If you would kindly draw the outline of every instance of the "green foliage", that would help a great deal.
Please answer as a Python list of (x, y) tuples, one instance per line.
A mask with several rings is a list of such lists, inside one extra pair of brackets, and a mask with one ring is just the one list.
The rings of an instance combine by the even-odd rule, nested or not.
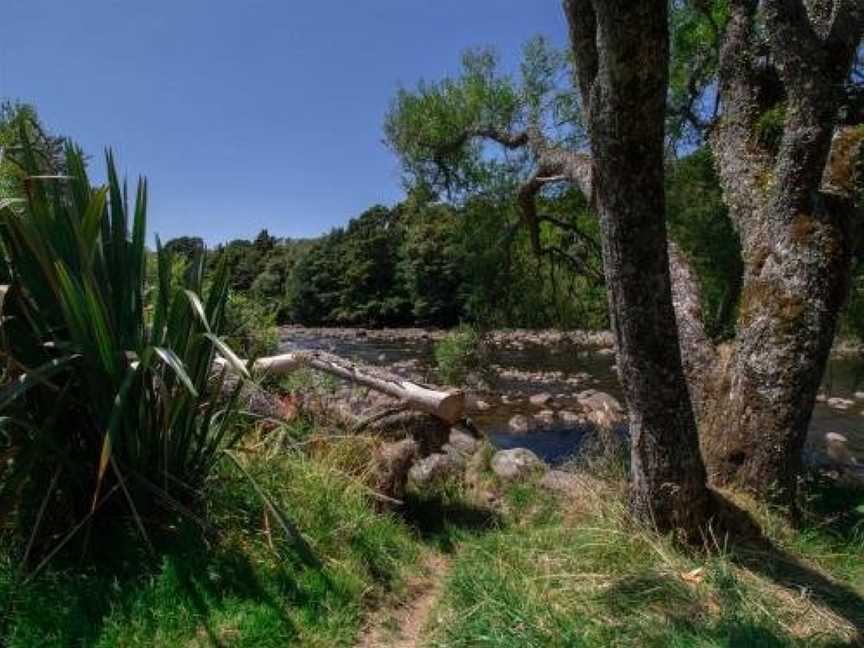
[(605, 289), (603, 284), (597, 220), (586, 209), (584, 201), (577, 191), (567, 191), (555, 197), (541, 200), (541, 207), (546, 213), (576, 223), (581, 234), (577, 236), (545, 223), (540, 226), (541, 243), (545, 247), (565, 251), (585, 261), (577, 270), (568, 259), (549, 255), (537, 256), (531, 248), (528, 232), (517, 226), (519, 215), (510, 200), (498, 201), (480, 197), (469, 200), (464, 207), (460, 239), (461, 255), (465, 279), (462, 287), (466, 319), (491, 327), (517, 327), (538, 328), (549, 327), (598, 329), (608, 327), (608, 320)]
[(716, 109), (719, 40), (729, 16), (728, 0), (705, 0), (698, 2), (675, 0), (670, 3), (670, 58), (667, 132), (674, 145), (682, 144), (687, 148), (700, 144), (704, 127)]
[(249, 295), (230, 290), (225, 310), (224, 321), (224, 336), (227, 343), (245, 358), (254, 358), (272, 355), (278, 350), (279, 337), (276, 325), (276, 316), (274, 311)]
[(205, 248), (204, 241), (199, 237), (182, 236), (168, 241), (164, 245), (164, 249), (173, 256), (177, 257), (181, 257), (186, 260), (191, 260), (196, 255), (202, 252)]
[(709, 335), (722, 338), (733, 336), (743, 271), (739, 242), (722, 199), (722, 194), (713, 165), (713, 157), (708, 147), (702, 147), (688, 156), (677, 161), (667, 168), (667, 218), (671, 238), (678, 243), (689, 258), (700, 280), (703, 315)]
[(376, 206), (350, 222), (347, 228), (335, 230), (315, 244), (297, 263), (289, 285), (289, 311), (293, 320), (308, 324), (333, 323), (344, 325), (392, 325), (406, 322), (411, 311), (399, 268), (400, 251), (404, 240), (404, 232), (399, 211)]
[[(88, 519), (92, 524), (115, 519), (112, 514), (132, 515), (143, 534), (156, 509), (186, 501), (211, 471), (219, 452), (236, 438), (233, 423), (233, 399), (221, 404), (208, 396), (221, 390), (221, 380), (210, 383), (216, 350), (231, 361), (235, 356), (220, 337), (229, 281), (224, 267), (215, 273), (208, 295), (202, 295), (203, 257), (199, 254), (188, 266), (181, 286), (171, 287), (171, 256), (161, 249), (157, 252), (157, 286), (147, 287), (145, 268), (147, 182), (139, 181), (132, 210), (110, 153), (107, 157), (107, 187), (91, 189), (81, 151), (69, 144), (65, 151), (66, 178), (38, 178), (45, 170), (22, 132), (22, 162), (28, 188), (26, 201), (5, 202), (0, 209), (0, 230), (12, 279), (3, 300), (2, 355), (5, 372), (0, 401), (2, 432), (0, 439), (0, 499), (8, 509), (7, 522), (31, 534), (30, 548), (43, 555), (74, 535)], [(149, 307), (146, 296), (149, 287), (154, 291)]]
[(516, 136), (521, 133), (541, 134), (549, 146), (579, 147), (584, 144), (584, 132), (568, 54), (551, 47), (543, 38), (537, 38), (526, 44), (518, 77), (501, 73), (495, 55), (487, 50), (467, 52), (459, 75), (434, 83), (420, 82), (414, 90), (401, 90), (384, 122), (388, 142), (398, 155), (410, 185), (440, 191), (459, 201), (463, 312), (466, 318), (488, 326), (565, 327), (593, 327), (607, 324), (596, 222), (588, 217), (585, 201), (574, 191), (545, 192), (538, 197), (543, 216), (551, 215), (564, 226), (552, 227), (547, 220), (539, 226), (540, 251), (533, 246), (517, 205), (517, 188), (533, 170), (537, 153)]
[(415, 91), (400, 90), (385, 120), (384, 129), (388, 142), (403, 160), (406, 171), (415, 178), (428, 179), (431, 185), (455, 189), (480, 186), (487, 182), (491, 167), (484, 158), (482, 146), (465, 138), (466, 134), (477, 129), (490, 128), (509, 129), (518, 119), (522, 108), (518, 89), (511, 79), (496, 75), (497, 55), (490, 50), (475, 50), (464, 53), (460, 78), (434, 83), (420, 81)]
[(775, 152), (779, 150), (781, 140), (783, 135), (786, 112), (786, 105), (782, 102), (764, 111), (759, 117), (755, 126), (757, 140), (767, 149)]
[(575, 273), (561, 257), (537, 257), (531, 250), (527, 233), (512, 224), (518, 217), (511, 203), (484, 197), (471, 198), (461, 207), (439, 202), (418, 188), (402, 203), (389, 210), (375, 207), (343, 229), (338, 229), (312, 245), (298, 261), (288, 279), (288, 311), (290, 319), (304, 324), (393, 325), (408, 323), (449, 326), (463, 319), (488, 326), (561, 327), (603, 327), (606, 323), (606, 307), (600, 267), (597, 225), (575, 191), (544, 199), (543, 209), (561, 218), (574, 218), (580, 225), (581, 237), (544, 225), (542, 232), (544, 244), (591, 258), (583, 273)]
[(462, 310), (460, 292), (465, 280), (463, 256), (459, 248), (461, 227), (459, 216), (449, 205), (432, 203), (431, 196), (424, 196), (415, 190), (400, 207), (405, 233), (399, 252), (400, 259), (397, 271), (402, 282), (411, 311), (411, 317), (416, 322), (449, 326), (458, 321)]
[(375, 512), (361, 484), (323, 460), (312, 461), (294, 452), (267, 459), (255, 455), (245, 468), (266, 493), (275, 507), (303, 532), (302, 543), (285, 534), (248, 479), (226, 461), (206, 487), (209, 536), (185, 519), (175, 520), (161, 540), (159, 560), (136, 551), (134, 543), (126, 543), (119, 566), (51, 568), (23, 587), (15, 580), (15, 568), (0, 551), (0, 633), (9, 647), (86, 645), (101, 647), (126, 646), (130, 647), (222, 645), (258, 647), (295, 645), (324, 647), (352, 645), (362, 621), (364, 606), (402, 585), (402, 577), (417, 560), (420, 548), (408, 528), (392, 517)]
[(515, 132), (530, 126), (542, 129), (553, 142), (581, 141), (582, 133), (576, 96), (568, 81), (571, 73), (568, 57), (551, 46), (540, 36), (527, 43), (518, 79), (499, 72), (497, 54), (489, 49), (469, 50), (463, 56), (461, 72), (455, 77), (436, 82), (421, 81), (414, 90), (400, 89), (386, 117), (384, 128), (387, 142), (399, 156), (411, 184), (425, 183), (432, 187), (445, 189), (449, 194), (460, 193), (464, 195), (489, 189), (501, 172), (524, 171), (525, 156), (513, 155), (506, 158), (492, 153), (481, 138), (492, 131)]
[(236, 240), (216, 248), (211, 254), (211, 265), (226, 264), (232, 276), (231, 286), (232, 290), (242, 293), (259, 302), (266, 304), (268, 309), (275, 313), (277, 321), (281, 323), (288, 320), (288, 283), (298, 260), (313, 243), (307, 240), (277, 239), (264, 230), (259, 233), (254, 241)]
[(0, 104), (0, 199), (21, 198), (21, 188), (24, 177), (23, 162), (25, 144), (45, 174), (58, 174), (63, 172), (64, 158), (63, 154), (64, 140), (48, 132), (42, 123), (33, 105), (5, 101)]
[(488, 382), (494, 378), (491, 362), (489, 346), (482, 333), (474, 327), (463, 324), (452, 331), (435, 345), (434, 354), (437, 371), (442, 380), (449, 385), (460, 386), (466, 385), (470, 379), (480, 378)]

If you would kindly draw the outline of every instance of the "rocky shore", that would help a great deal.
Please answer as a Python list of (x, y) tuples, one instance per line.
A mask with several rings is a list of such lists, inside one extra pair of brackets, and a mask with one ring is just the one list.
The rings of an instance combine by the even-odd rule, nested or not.
[[(339, 340), (365, 340), (382, 342), (437, 341), (445, 337), (449, 331), (445, 329), (418, 328), (414, 327), (377, 329), (367, 328), (323, 327), (305, 327), (292, 325), (279, 327), (280, 338), (299, 338)], [(507, 329), (490, 331), (488, 341), (497, 346), (515, 348), (526, 345), (571, 345), (589, 348), (614, 348), (614, 334), (610, 331), (562, 330)]]
[[(618, 437), (626, 431), (626, 413), (615, 373), (613, 333), (606, 331), (543, 331), (518, 329), (493, 331), (488, 334), (489, 345), (495, 350), (492, 367), (497, 378), (493, 385), (478, 385), (466, 389), (467, 409), (478, 438), (491, 435), (510, 435), (508, 443), (535, 449), (537, 437), (577, 430), (577, 436), (599, 427), (618, 430)], [(437, 380), (431, 364), (431, 347), (448, 333), (439, 329), (407, 328), (388, 329), (283, 327), (280, 332), (285, 345), (333, 350), (387, 367), (389, 371), (418, 382), (433, 383)], [(469, 444), (463, 430), (448, 442), (448, 429), (436, 430), (433, 447), (421, 439), (430, 436), (429, 422), (396, 411), (375, 421), (375, 434), (400, 446), (388, 449), (381, 461), (406, 465), (415, 481), (433, 480), (453, 468), (463, 470)], [(811, 434), (805, 455), (809, 464), (841, 480), (864, 485), (864, 461), (861, 457), (860, 434), (836, 426), (836, 416), (856, 416), (864, 403), (864, 391), (839, 396), (823, 390), (818, 399), (830, 426)], [(354, 423), (398, 407), (398, 403), (376, 392), (331, 382), (326, 389), (308, 389), (301, 397), (302, 407)], [(859, 345), (839, 339), (831, 355), (846, 359), (862, 352)], [(413, 444), (402, 443), (408, 438), (415, 440)]]

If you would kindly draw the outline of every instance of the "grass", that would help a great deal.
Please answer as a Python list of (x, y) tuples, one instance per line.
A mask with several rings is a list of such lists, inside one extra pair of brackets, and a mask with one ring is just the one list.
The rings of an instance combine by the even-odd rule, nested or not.
[(554, 502), (529, 484), (510, 488), (505, 497), (510, 512), (501, 531), (466, 542), (456, 558), (428, 640), (428, 646), (520, 646), (826, 646), (857, 645), (864, 622), (864, 545), (848, 493), (838, 499), (839, 493), (821, 490), (814, 514), (800, 531), (791, 529), (780, 517), (736, 496), (734, 501), (762, 524), (767, 540), (739, 547), (719, 538), (704, 552), (683, 552), (667, 539), (630, 524), (622, 481), (584, 478), (574, 500)]
[(350, 645), (359, 628), (365, 606), (398, 587), (403, 573), (416, 563), (422, 549), (405, 526), (392, 517), (373, 510), (362, 487), (321, 456), (312, 461), (297, 453), (249, 462), (247, 468), (261, 488), (270, 493), (276, 507), (304, 532), (301, 544), (287, 538), (246, 477), (226, 462), (210, 485), (208, 519), (216, 531), (209, 537), (189, 522), (178, 521), (175, 529), (166, 530), (160, 548), (162, 559), (155, 563), (142, 554), (129, 555), (118, 565), (82, 568), (76, 565), (56, 566), (23, 588), (14, 581), (14, 564), (7, 558), (0, 569), (0, 608), (5, 610), (3, 629), (8, 646), (163, 646), (184, 645), (281, 646), (289, 645), (322, 646)]
[[(479, 465), (469, 481), (447, 481), (435, 494), (411, 495), (398, 513), (381, 511), (364, 484), (373, 440), (311, 441), (298, 450), (265, 451), (266, 440), (249, 440), (239, 459), (258, 487), (270, 495), (274, 515), (248, 478), (227, 460), (207, 486), (209, 534), (189, 521), (176, 520), (159, 538), (161, 559), (154, 560), (138, 548), (133, 530), (128, 532), (127, 552), (108, 565), (83, 566), (66, 556), (23, 587), (16, 580), (11, 551), (0, 552), (0, 630), (9, 646), (286, 646), (352, 646), (367, 618), (388, 619), (387, 610), (404, 602), (430, 554), (449, 555), (449, 572), (430, 575), (443, 581), (443, 591), (423, 632), (424, 645), (437, 647), (478, 646), (851, 646), (863, 625), (864, 553), (859, 499), (850, 494), (815, 485), (803, 528), (794, 530), (773, 513), (737, 496), (734, 500), (765, 528), (767, 542), (738, 547), (719, 538), (703, 552), (683, 552), (667, 539), (629, 523), (622, 478), (580, 472), (578, 492), (565, 498), (551, 494), (531, 482), (504, 486)], [(279, 515), (302, 533), (293, 537), (280, 528)], [(484, 449), (477, 464), (488, 463), (489, 451)]]

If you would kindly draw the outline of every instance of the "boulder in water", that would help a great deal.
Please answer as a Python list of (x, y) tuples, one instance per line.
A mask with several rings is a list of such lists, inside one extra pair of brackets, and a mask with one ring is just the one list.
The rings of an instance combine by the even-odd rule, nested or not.
[(531, 427), (531, 422), (529, 418), (522, 414), (516, 414), (508, 422), (508, 427), (512, 433), (524, 433), (529, 431)]
[(854, 400), (838, 397), (832, 397), (827, 399), (828, 406), (835, 409), (846, 410), (854, 404)]
[(556, 414), (553, 410), (546, 410), (541, 410), (536, 416), (535, 414), (534, 420), (546, 425), (550, 425), (555, 422)]
[(553, 398), (551, 394), (544, 392), (537, 394), (533, 395), (529, 398), (529, 402), (533, 405), (538, 407), (542, 407), (551, 404)]
[(619, 401), (607, 393), (595, 390), (586, 390), (577, 394), (576, 398), (580, 405), (589, 416), (594, 412), (605, 412), (613, 422), (617, 422), (623, 419), (624, 410)]
[(582, 414), (567, 410), (562, 410), (558, 412), (558, 417), (561, 422), (570, 425), (575, 425), (584, 424), (586, 421), (586, 417)]

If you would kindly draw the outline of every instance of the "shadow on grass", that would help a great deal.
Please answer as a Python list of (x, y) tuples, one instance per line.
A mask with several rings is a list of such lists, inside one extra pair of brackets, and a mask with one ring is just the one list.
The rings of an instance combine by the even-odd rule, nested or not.
[(467, 535), (477, 535), (500, 528), (502, 524), (501, 516), (496, 512), (488, 508), (470, 505), (459, 501), (450, 501), (444, 496), (421, 496), (413, 495), (405, 498), (405, 503), (399, 512), (403, 520), (414, 529), (422, 540), (435, 546), (444, 553), (452, 553), (457, 542)]
[[(230, 645), (230, 637), (213, 626), (211, 618), (214, 612), (226, 610), (225, 602), (246, 601), (262, 605), (272, 614), (273, 621), (283, 634), (291, 638), (297, 638), (298, 630), (270, 590), (264, 587), (249, 557), (236, 550), (221, 554), (212, 560), (205, 560), (203, 555), (197, 559), (188, 555), (172, 556), (167, 559), (169, 566), (176, 574), (179, 587), (178, 594), (188, 600), (212, 645), (220, 647)], [(299, 589), (293, 581), (281, 584), (297, 593)]]
[(728, 547), (728, 557), (732, 562), (757, 574), (797, 594), (809, 597), (849, 623), (856, 630), (857, 636), (850, 645), (864, 645), (864, 599), (855, 589), (829, 576), (815, 567), (804, 562), (800, 558), (780, 547), (762, 534), (759, 525), (752, 515), (723, 497), (719, 498), (726, 527), (737, 531), (729, 537), (733, 541)]
[[(135, 636), (156, 636), (158, 631), (176, 632), (179, 637), (197, 636), (216, 646), (230, 645), (233, 628), (214, 625), (213, 616), (224, 612), (223, 619), (232, 619), (233, 606), (254, 606), (262, 610), (268, 628), (280, 637), (295, 638), (299, 632), (276, 596), (293, 591), (293, 598), (300, 598), (301, 587), (282, 569), (268, 581), (269, 588), (262, 583), (261, 570), (240, 547), (216, 548), (209, 546), (198, 532), (185, 532), (161, 543), (159, 560), (128, 552), (124, 560), (113, 560), (108, 564), (86, 566), (62, 557), (32, 582), (23, 584), (0, 578), (0, 631), (0, 645), (11, 639), (14, 645), (92, 645), (123, 632), (123, 628), (135, 622)], [(301, 566), (304, 561), (296, 555), (293, 561)]]
[(657, 645), (658, 641), (667, 642), (673, 635), (682, 645), (703, 644), (707, 638), (720, 645), (768, 648), (787, 648), (790, 644), (789, 639), (778, 629), (737, 614), (735, 601), (725, 601), (722, 619), (711, 622), (711, 615), (702, 605), (694, 601), (689, 588), (680, 579), (668, 574), (647, 573), (630, 576), (619, 580), (603, 594), (604, 603), (621, 618), (636, 618), (650, 610), (664, 617), (670, 628), (660, 624), (656, 627), (659, 637), (644, 637), (646, 645)]

